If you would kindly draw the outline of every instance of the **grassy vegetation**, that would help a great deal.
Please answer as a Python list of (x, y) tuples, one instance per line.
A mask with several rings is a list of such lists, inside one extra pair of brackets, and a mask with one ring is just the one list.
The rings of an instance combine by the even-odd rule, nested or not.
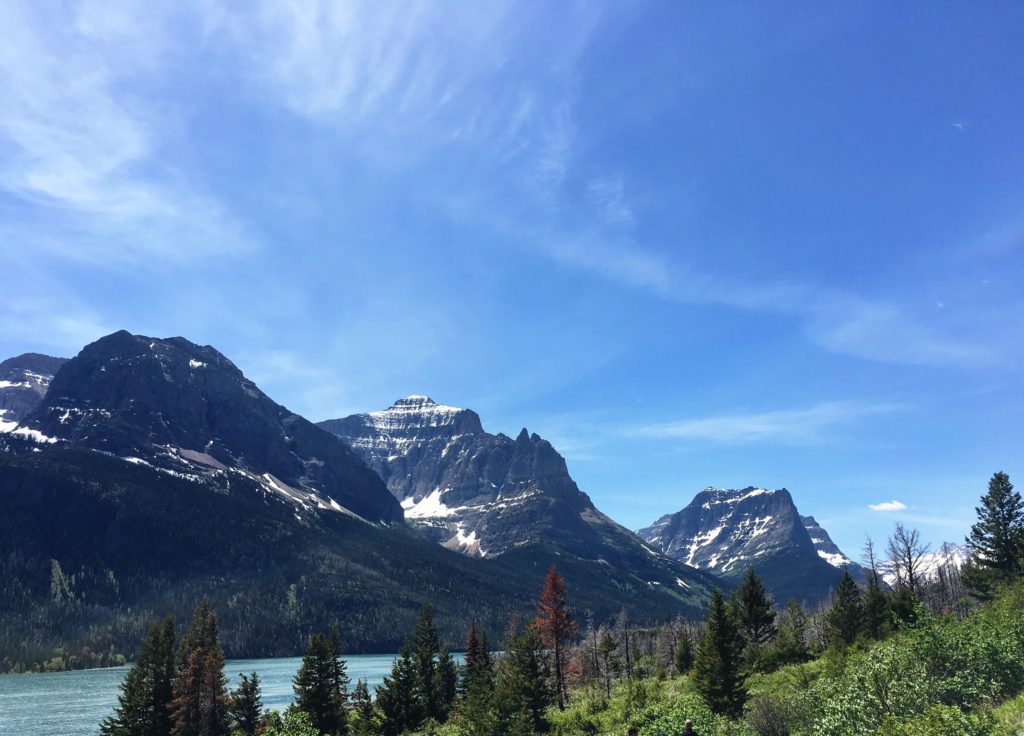
[[(703, 736), (860, 736), (867, 733), (885, 736), (921, 736), (950, 733), (971, 736), (1022, 736), (1024, 727), (1024, 584), (1019, 584), (992, 603), (964, 619), (934, 618), (923, 612), (918, 624), (876, 644), (858, 644), (842, 652), (833, 650), (808, 663), (787, 666), (769, 674), (752, 674), (747, 683), (750, 694), (742, 719), (732, 720), (714, 714), (686, 677), (618, 684), (609, 699), (595, 686), (579, 688), (566, 711), (550, 711), (553, 733), (563, 736), (625, 734), (628, 726), (638, 726), (641, 736), (681, 735), (686, 718), (693, 719), (696, 731)], [(450, 730), (452, 736), (472, 731)]]

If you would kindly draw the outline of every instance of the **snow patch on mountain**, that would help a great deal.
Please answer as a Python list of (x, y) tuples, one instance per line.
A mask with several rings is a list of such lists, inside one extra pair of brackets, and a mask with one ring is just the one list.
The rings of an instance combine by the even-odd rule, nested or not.
[[(923, 579), (927, 580), (937, 578), (941, 572), (949, 570), (960, 570), (970, 557), (970, 550), (965, 546), (949, 542), (945, 542), (936, 549), (923, 555), (919, 560), (918, 575)], [(883, 563), (881, 567), (882, 577), (885, 582), (892, 586), (897, 585), (897, 575), (891, 563)]]

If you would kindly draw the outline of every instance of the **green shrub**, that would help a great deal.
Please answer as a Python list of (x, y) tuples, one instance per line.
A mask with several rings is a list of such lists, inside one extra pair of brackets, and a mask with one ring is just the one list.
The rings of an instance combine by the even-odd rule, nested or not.
[(955, 734), (959, 736), (991, 736), (993, 725), (991, 717), (975, 714), (967, 714), (958, 707), (939, 704), (933, 706), (923, 713), (903, 722), (888, 718), (879, 731), (879, 736), (935, 736), (943, 734)]

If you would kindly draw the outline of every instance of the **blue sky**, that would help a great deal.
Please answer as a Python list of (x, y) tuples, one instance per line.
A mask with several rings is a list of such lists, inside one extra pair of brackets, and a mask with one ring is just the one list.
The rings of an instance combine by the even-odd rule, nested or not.
[[(117, 328), (159, 336), (179, 335), (218, 347), (279, 401), (315, 420), (380, 408), (411, 392), (479, 411), (488, 429), (514, 434), (522, 425), (551, 439), (600, 508), (634, 529), (681, 507), (705, 485), (789, 487), (803, 512), (814, 514), (853, 556), (867, 532), (881, 541), (901, 519), (933, 543), (963, 538), (991, 472), (1024, 473), (1021, 388), (1024, 240), (1024, 8), (1020, 4), (704, 3), (250, 3), (240, 15), (209, 3), (5, 2), (0, 18), (0, 355), (34, 350), (65, 355)], [(905, 509), (873, 512), (868, 505), (894, 501)]]

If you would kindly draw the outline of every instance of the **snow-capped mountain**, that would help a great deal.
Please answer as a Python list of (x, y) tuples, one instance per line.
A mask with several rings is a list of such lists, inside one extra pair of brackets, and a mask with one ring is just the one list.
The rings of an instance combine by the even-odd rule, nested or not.
[(709, 487), (702, 491), (683, 510), (662, 517), (639, 533), (648, 543), (682, 562), (714, 573), (728, 580), (739, 579), (752, 567), (757, 571), (776, 600), (782, 602), (790, 598), (813, 601), (824, 598), (839, 580), (842, 565), (853, 565), (811, 517), (801, 517), (788, 491), (750, 487), (738, 490)]
[(8, 432), (14, 430), (22, 419), (40, 404), (54, 376), (59, 369), (68, 360), (34, 353), (27, 353), (0, 362), (0, 432)]
[(75, 445), (108, 453), (132, 463), (147, 465), (198, 479), (222, 477), (228, 485), (233, 477), (246, 477), (260, 484), (269, 494), (295, 506), (297, 513), (348, 513), (373, 522), (401, 521), (403, 512), (377, 476), (346, 445), (313, 424), (272, 401), (233, 364), (212, 347), (196, 345), (180, 337), (161, 339), (139, 336), (121, 330), (89, 345), (59, 369), (42, 401), (14, 431), (45, 442), (64, 440)]
[(387, 409), (319, 423), (351, 446), (383, 478), (405, 512), (405, 518), (443, 546), (471, 555), (491, 558), (533, 545), (545, 545), (583, 560), (600, 562), (626, 579), (687, 593), (706, 590), (714, 581), (648, 547), (637, 536), (600, 512), (570, 477), (564, 460), (548, 441), (523, 429), (516, 438), (485, 432), (477, 413), (440, 404), (425, 396), (409, 396)]
[(825, 529), (820, 526), (813, 516), (801, 516), (801, 521), (808, 532), (819, 556), (833, 566), (839, 568), (848, 567), (852, 569), (859, 568), (858, 564), (842, 552), (830, 537)]
[[(918, 574), (924, 580), (936, 579), (943, 570), (959, 570), (968, 560), (970, 553), (966, 546), (949, 542), (945, 542), (936, 549), (925, 554), (919, 559)], [(897, 576), (891, 565), (883, 562), (880, 566), (883, 580), (891, 586), (895, 586), (897, 582)]]

